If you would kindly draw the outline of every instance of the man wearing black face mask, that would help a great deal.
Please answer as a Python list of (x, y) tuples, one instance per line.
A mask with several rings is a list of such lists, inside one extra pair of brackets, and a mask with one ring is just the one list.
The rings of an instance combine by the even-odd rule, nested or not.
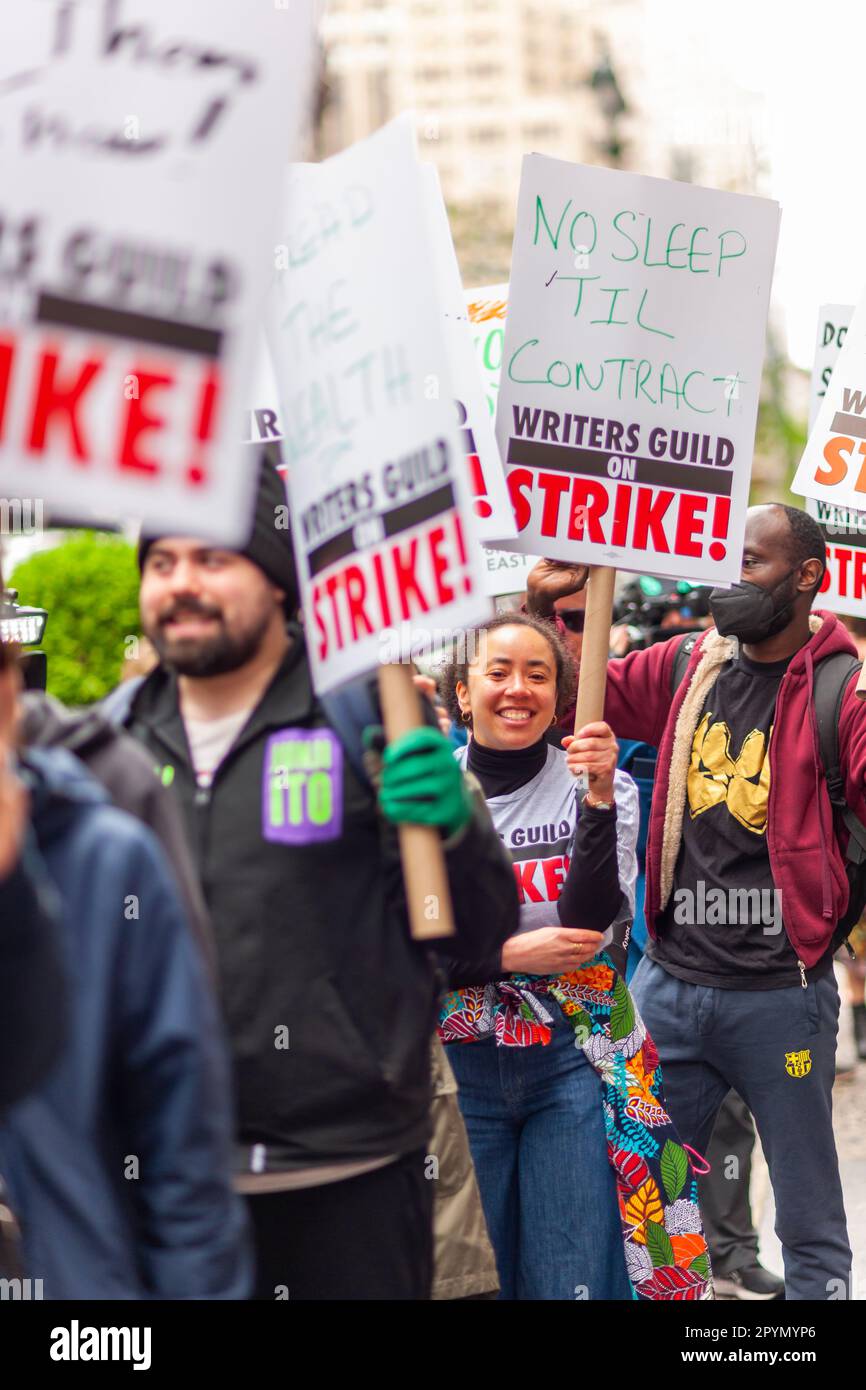
[[(803, 510), (774, 505), (749, 509), (740, 584), (710, 596), (714, 626), (696, 642), (680, 682), (676, 656), (685, 638), (675, 638), (609, 664), (605, 718), (619, 735), (659, 746), (647, 852), (646, 917), (652, 943), (631, 984), (635, 998), (660, 1052), (670, 1113), (685, 1142), (704, 1152), (720, 1106), (730, 1087), (744, 1099), (755, 1118), (770, 1169), (789, 1300), (848, 1297), (851, 1261), (832, 1125), (831, 1104), (839, 1001), (832, 969), (833, 934), (848, 901), (843, 855), (834, 833), (815, 719), (813, 689), (816, 666), (835, 653), (856, 653), (835, 615), (810, 611), (826, 565), (826, 547), (816, 523)], [(857, 701), (852, 680), (843, 696), (839, 724), (840, 760), (848, 806), (866, 821), (866, 708)]]
[(764, 586), (752, 579), (733, 585), (730, 589), (714, 588), (710, 596), (710, 609), (716, 631), (721, 635), (735, 637), (742, 646), (761, 645), (785, 630), (789, 625), (798, 594), (797, 582), (794, 576), (799, 574), (799, 566), (793, 566), (774, 584)]

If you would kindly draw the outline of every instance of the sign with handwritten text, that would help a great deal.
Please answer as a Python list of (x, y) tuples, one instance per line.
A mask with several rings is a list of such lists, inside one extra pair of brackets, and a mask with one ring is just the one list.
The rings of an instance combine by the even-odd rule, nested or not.
[[(852, 616), (866, 617), (866, 511), (808, 498), (805, 507), (819, 523), (827, 546), (827, 567), (816, 603), (817, 607)], [(854, 312), (853, 305), (823, 305), (819, 312), (818, 332), (810, 388), (809, 425), (813, 427), (826, 394)]]
[(245, 465), (239, 431), (273, 256), (281, 177), (312, 92), (314, 23), (313, 0), (293, 0), (291, 8), (211, 4), (203, 0), (94, 0), (85, 6), (47, 0), (15, 6), (15, 24), (2, 58), (0, 225), (0, 489), (7, 495), (43, 498), (47, 508), (76, 521), (139, 519), (150, 532), (183, 526), (227, 545), (241, 543), (248, 533), (255, 476)]
[(487, 406), (472, 341), (459, 269), (437, 172), (434, 166), (426, 164), (421, 167), (426, 187), (438, 291), (443, 310), (445, 341), (449, 356), (450, 375), (457, 392), (455, 407), (464, 445), (464, 455), (477, 537), (483, 542), (489, 537), (504, 537), (517, 533), (496, 439), (492, 417)]
[(502, 364), (509, 288), (508, 283), (471, 289), (466, 291), (466, 303), (477, 360), (480, 368), (487, 406), (491, 419), (495, 420)]
[[(854, 616), (866, 617), (866, 418), (866, 292), (844, 326), (842, 306), (832, 306), (825, 319), (833, 327), (832, 339), (824, 345), (823, 337), (830, 329), (819, 327), (819, 353), (831, 359), (816, 367), (824, 393), (813, 416), (807, 445), (791, 486), (791, 491), (812, 500), (810, 507), (822, 526), (828, 546), (829, 573), (816, 605)], [(832, 367), (828, 380), (824, 380), (827, 366)]]
[(434, 263), (426, 189), (409, 118), (399, 118), (373, 136), (319, 165), (294, 165), (288, 182), (281, 239), (286, 251), (286, 272), (276, 285), (269, 306), (268, 329), (279, 394), (295, 543), (315, 686), (322, 692), (374, 669), (380, 662), (401, 660), (442, 647), (451, 632), (485, 618), (489, 612), (480, 569), (481, 549), (474, 532), (464, 446), (454, 406), (457, 391), (451, 378), (443, 312), (435, 275), (418, 275), (418, 267)]
[[(466, 290), (466, 303), (475, 351), (488, 411), (492, 422), (495, 417), (501, 371), (508, 297), (508, 284)], [(493, 596), (517, 593), (525, 590), (528, 574), (536, 562), (536, 556), (494, 548), (487, 545), (484, 554), (486, 591)], [(513, 515), (510, 532), (500, 531), (499, 535), (515, 534)]]
[(779, 221), (777, 203), (529, 154), (523, 161), (497, 416), (497, 432), (519, 534), (509, 548), (638, 571), (726, 584), (739, 578), (767, 313)]

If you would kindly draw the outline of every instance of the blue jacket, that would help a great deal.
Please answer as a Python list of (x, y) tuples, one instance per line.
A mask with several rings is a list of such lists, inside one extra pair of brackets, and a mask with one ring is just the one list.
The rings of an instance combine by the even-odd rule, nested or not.
[(47, 901), (41, 885), (38, 855), (34, 855), (28, 838), (18, 863), (0, 884), (0, 1114), (30, 1091), (41, 1080), (56, 1059), (65, 1036), (65, 992), (57, 942), (57, 926), (52, 897)]
[(101, 788), (66, 750), (31, 750), (21, 764), (31, 788), (31, 813), (38, 846), (60, 901), (60, 939), (68, 985), (68, 1033), (65, 1047), (41, 1085), (7, 1112), (0, 1127), (0, 1169), (22, 1228), (26, 1276), (42, 1280), (45, 1299), (244, 1298), (249, 1291), (250, 1265), (244, 1210), (230, 1183), (232, 1123), (223, 1041), (212, 997), (162, 853), (151, 831), (110, 804)]

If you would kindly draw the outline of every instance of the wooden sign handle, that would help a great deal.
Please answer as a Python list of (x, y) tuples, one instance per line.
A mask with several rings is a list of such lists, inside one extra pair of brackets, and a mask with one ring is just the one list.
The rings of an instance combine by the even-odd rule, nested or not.
[(855, 691), (856, 696), (861, 699), (866, 699), (866, 663), (864, 663), (859, 676)]
[[(441, 840), (437, 828), (420, 825), (404, 824), (397, 827), (411, 934), (416, 941), (455, 936), (450, 891)], [(394, 663), (380, 666), (378, 682), (386, 738), (389, 743), (413, 729), (423, 726), (419, 693), (414, 685), (410, 665)]]
[(581, 656), (574, 730), (575, 734), (588, 723), (598, 721), (603, 717), (616, 570), (610, 567), (592, 566), (589, 572), (583, 642)]

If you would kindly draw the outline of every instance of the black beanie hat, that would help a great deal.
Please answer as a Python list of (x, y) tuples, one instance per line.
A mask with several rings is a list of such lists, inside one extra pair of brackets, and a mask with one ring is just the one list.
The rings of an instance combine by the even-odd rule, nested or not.
[[(289, 616), (296, 614), (299, 604), (298, 583), (288, 518), (288, 500), (284, 483), (267, 450), (261, 450), (259, 460), (259, 478), (251, 534), (247, 544), (236, 550), (257, 565), (272, 583), (286, 592), (284, 609)], [(139, 568), (143, 569), (148, 550), (159, 537), (152, 535), (142, 535), (139, 542), (138, 555)]]

